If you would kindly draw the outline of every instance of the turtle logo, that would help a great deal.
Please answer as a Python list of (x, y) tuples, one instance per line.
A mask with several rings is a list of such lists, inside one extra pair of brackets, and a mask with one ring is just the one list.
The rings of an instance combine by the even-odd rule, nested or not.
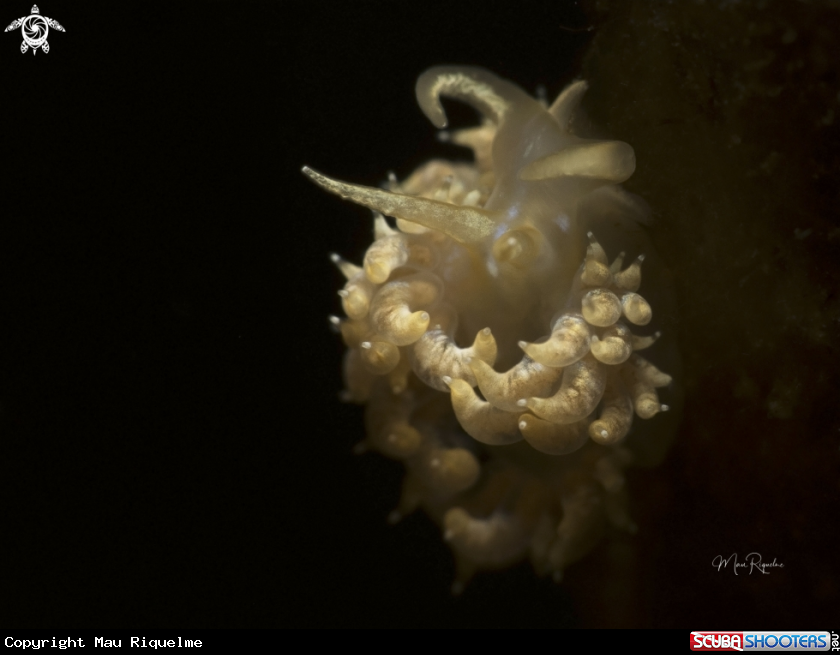
[(31, 11), (31, 15), (14, 20), (5, 30), (5, 33), (20, 27), (23, 37), (23, 41), (20, 48), (23, 54), (31, 47), (34, 55), (39, 47), (42, 48), (45, 53), (49, 53), (49, 45), (46, 39), (49, 31), (49, 27), (65, 33), (65, 29), (55, 20), (41, 15), (37, 5), (33, 5)]

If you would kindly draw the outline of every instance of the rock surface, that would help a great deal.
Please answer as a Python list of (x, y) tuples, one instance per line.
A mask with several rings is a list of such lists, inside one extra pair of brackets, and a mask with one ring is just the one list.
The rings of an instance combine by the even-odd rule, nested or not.
[[(682, 426), (663, 468), (630, 476), (642, 528), (639, 535), (602, 549), (609, 567), (584, 563), (568, 577), (579, 588), (589, 622), (599, 625), (666, 626), (719, 624), (722, 616), (738, 617), (739, 623), (769, 629), (777, 624), (786, 603), (806, 604), (814, 628), (839, 615), (840, 567), (836, 554), (838, 498), (840, 494), (840, 365), (840, 74), (836, 34), (840, 33), (840, 6), (836, 3), (654, 3), (621, 1), (589, 3), (595, 34), (581, 73), (592, 85), (584, 105), (594, 126), (635, 146), (639, 168), (625, 187), (648, 200), (657, 220), (650, 236), (673, 271), (679, 298), (679, 339), (683, 355), (686, 402)], [(741, 563), (754, 551), (766, 562), (783, 563), (764, 574), (713, 568), (714, 557), (735, 554)], [(592, 592), (592, 575), (601, 578), (603, 594)]]

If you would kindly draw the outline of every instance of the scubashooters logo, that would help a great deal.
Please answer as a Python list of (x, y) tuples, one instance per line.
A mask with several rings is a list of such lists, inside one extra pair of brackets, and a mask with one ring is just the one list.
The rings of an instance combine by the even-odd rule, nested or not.
[(831, 640), (828, 632), (794, 631), (787, 632), (751, 631), (731, 632), (693, 631), (690, 636), (690, 650), (695, 651), (827, 651), (831, 649)]
[(19, 18), (13, 21), (5, 30), (5, 33), (20, 27), (23, 37), (23, 41), (20, 47), (22, 53), (26, 53), (29, 48), (32, 48), (34, 56), (39, 48), (43, 49), (44, 53), (48, 53), (50, 48), (47, 38), (50, 27), (61, 32), (65, 32), (65, 28), (53, 19), (41, 15), (37, 5), (33, 5), (31, 11), (31, 15)]

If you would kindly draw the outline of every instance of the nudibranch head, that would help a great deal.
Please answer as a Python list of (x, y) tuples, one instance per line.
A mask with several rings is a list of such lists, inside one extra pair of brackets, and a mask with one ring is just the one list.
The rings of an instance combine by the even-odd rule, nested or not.
[[(630, 530), (622, 472), (635, 458), (627, 443), (634, 416), (647, 420), (668, 409), (656, 391), (672, 380), (637, 352), (654, 344), (659, 334), (636, 334), (652, 320), (652, 307), (639, 292), (646, 240), (639, 226), (647, 217), (643, 203), (617, 186), (631, 176), (636, 165), (633, 149), (624, 142), (581, 138), (573, 130), (574, 113), (588, 85), (574, 82), (548, 108), (513, 84), (479, 68), (435, 67), (420, 75), (416, 88), (420, 108), (438, 129), (448, 125), (439, 97), (452, 97), (474, 106), (484, 118), (481, 126), (448, 134), (447, 139), (474, 150), (475, 164), (431, 161), (400, 183), (392, 176), (385, 189), (339, 182), (306, 167), (303, 172), (325, 190), (374, 210), (374, 238), (361, 267), (331, 256), (348, 281), (339, 293), (347, 319), (332, 318), (348, 347), (345, 362), (346, 399), (366, 404), (367, 447), (404, 462), (407, 472), (397, 517), (421, 506), (439, 523), (457, 558), (459, 586), (478, 569), (502, 567), (528, 556), (538, 571), (560, 578), (565, 567), (593, 547), (607, 525)], [(395, 229), (383, 216), (396, 218)]]

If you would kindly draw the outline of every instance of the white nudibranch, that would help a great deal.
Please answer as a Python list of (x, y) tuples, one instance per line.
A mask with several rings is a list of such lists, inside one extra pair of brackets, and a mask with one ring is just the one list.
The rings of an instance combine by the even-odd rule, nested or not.
[[(656, 392), (672, 379), (637, 353), (653, 345), (660, 333), (635, 334), (636, 327), (650, 324), (654, 310), (640, 292), (644, 254), (622, 234), (642, 234), (637, 222), (646, 215), (643, 204), (617, 186), (634, 174), (635, 154), (626, 142), (582, 138), (574, 130), (576, 109), (588, 85), (574, 82), (548, 108), (513, 84), (477, 67), (436, 67), (420, 75), (415, 92), (422, 111), (440, 129), (448, 124), (439, 98), (446, 95), (475, 107), (484, 118), (480, 127), (443, 133), (447, 141), (473, 149), (475, 164), (431, 161), (402, 182), (390, 173), (383, 189), (340, 182), (306, 167), (302, 171), (323, 189), (374, 211), (374, 239), (360, 267), (331, 255), (346, 280), (339, 296), (347, 319), (329, 318), (348, 346), (344, 367), (347, 400), (366, 404), (367, 437), (362, 447), (405, 462), (407, 474), (399, 507), (391, 515), (392, 523), (421, 506), (438, 523), (457, 560), (456, 589), (461, 589), (476, 570), (501, 567), (529, 557), (537, 571), (561, 579), (564, 568), (592, 548), (605, 524), (629, 531), (635, 527), (626, 512), (623, 470), (635, 460), (627, 443), (635, 418), (648, 419), (667, 409)], [(626, 248), (610, 259), (608, 253), (615, 245)], [(627, 251), (634, 259), (624, 267)], [(396, 230), (384, 217), (396, 220)]]

